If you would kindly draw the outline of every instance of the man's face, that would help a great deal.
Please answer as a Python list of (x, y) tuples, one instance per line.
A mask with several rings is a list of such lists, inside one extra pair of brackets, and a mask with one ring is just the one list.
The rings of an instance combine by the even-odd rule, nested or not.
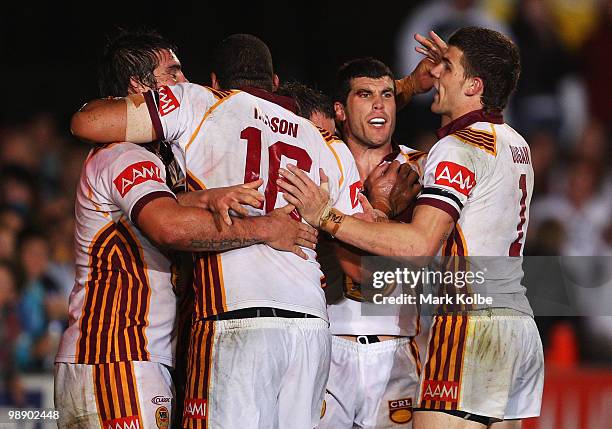
[(434, 99), (431, 108), (432, 112), (455, 119), (455, 115), (459, 111), (466, 97), (465, 92), (468, 82), (464, 75), (464, 69), (461, 63), (461, 59), (463, 55), (462, 51), (456, 47), (451, 45), (444, 56), (442, 62), (434, 67), (431, 72), (434, 78)]
[(187, 80), (182, 71), (181, 65), (177, 57), (173, 51), (169, 50), (160, 50), (157, 55), (159, 60), (158, 66), (154, 69), (154, 75), (156, 79), (157, 86), (172, 85), (187, 82)]
[(396, 109), (394, 89), (394, 81), (388, 76), (375, 79), (366, 77), (359, 77), (351, 79), (351, 89), (348, 95), (344, 109), (346, 117), (343, 130), (348, 140), (354, 140), (366, 146), (375, 147), (390, 143), (395, 126), (396, 114)]

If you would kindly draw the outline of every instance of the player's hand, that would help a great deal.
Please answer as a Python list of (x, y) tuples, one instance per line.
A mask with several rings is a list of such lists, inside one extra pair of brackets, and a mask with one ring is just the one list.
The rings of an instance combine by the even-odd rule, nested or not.
[(302, 250), (300, 246), (309, 248), (314, 250), (316, 246), (318, 231), (311, 226), (303, 222), (294, 220), (290, 215), (295, 208), (291, 203), (281, 208), (277, 208), (267, 215), (269, 222), (268, 228), (271, 233), (271, 238), (265, 242), (275, 249), (283, 251), (289, 251), (299, 256), (304, 259), (308, 259), (306, 253)]
[(430, 73), (433, 67), (440, 63), (448, 47), (446, 44), (435, 32), (429, 31), (429, 38), (418, 34), (414, 35), (415, 40), (421, 44), (414, 49), (425, 56), (419, 63), (415, 69), (410, 75), (413, 82), (414, 93), (418, 94), (427, 92), (433, 87), (434, 81), (433, 77)]
[(380, 210), (390, 216), (392, 209), (390, 198), (391, 192), (396, 182), (399, 169), (401, 164), (396, 160), (390, 163), (384, 161), (380, 164), (369, 174), (364, 183), (364, 188), (369, 201), (374, 208)]
[(265, 198), (263, 194), (259, 193), (256, 189), (263, 184), (262, 178), (252, 182), (233, 186), (216, 188), (199, 191), (180, 194), (178, 198), (181, 205), (197, 207), (210, 210), (215, 217), (216, 223), (221, 219), (229, 226), (233, 225), (229, 211), (232, 210), (242, 216), (248, 216), (248, 211), (245, 205), (260, 209)]
[(411, 168), (409, 164), (405, 163), (400, 166), (397, 176), (397, 179), (391, 191), (389, 198), (389, 202), (392, 211), (389, 215), (390, 219), (403, 212), (419, 193), (422, 188), (419, 182), (419, 174)]
[(305, 172), (293, 165), (287, 165), (287, 169), (279, 169), (280, 178), (275, 183), (284, 190), (284, 197), (287, 201), (295, 206), (303, 219), (316, 228), (320, 228), (320, 221), (322, 217), (330, 208), (330, 198), (328, 188), (328, 179), (323, 170), (320, 169), (321, 186), (319, 186), (309, 178)]
[(386, 214), (380, 210), (374, 209), (367, 198), (364, 194), (360, 193), (358, 196), (359, 201), (363, 209), (363, 212), (352, 215), (354, 218), (368, 222), (387, 222), (388, 218)]

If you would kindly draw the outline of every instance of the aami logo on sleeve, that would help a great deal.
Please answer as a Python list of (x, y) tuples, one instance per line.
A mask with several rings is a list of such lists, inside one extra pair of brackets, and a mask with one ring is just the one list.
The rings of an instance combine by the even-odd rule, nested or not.
[(356, 208), (359, 202), (358, 197), (363, 187), (361, 181), (358, 181), (349, 186), (350, 193), (350, 197), (352, 206), (352, 208)]
[(175, 96), (168, 86), (163, 86), (158, 89), (159, 97), (159, 107), (158, 107), (160, 115), (163, 116), (173, 111), (180, 106), (180, 104)]
[(159, 167), (153, 161), (142, 161), (133, 164), (124, 169), (113, 181), (122, 198), (135, 186), (151, 180), (161, 183), (165, 183), (161, 176)]
[(435, 177), (435, 184), (446, 186), (452, 188), (468, 197), (471, 190), (476, 185), (475, 175), (472, 171), (465, 167), (453, 162), (444, 161), (439, 163), (436, 168)]
[(206, 419), (206, 407), (207, 403), (205, 399), (194, 398), (192, 399), (186, 399), (184, 406), (184, 416), (191, 419)]
[(455, 382), (445, 381), (425, 380), (423, 386), (422, 400), (427, 400), (451, 402), (458, 402), (458, 397), (459, 383)]
[(107, 420), (103, 422), (103, 429), (141, 429), (140, 421), (138, 416), (132, 416), (128, 417), (117, 418), (111, 420)]

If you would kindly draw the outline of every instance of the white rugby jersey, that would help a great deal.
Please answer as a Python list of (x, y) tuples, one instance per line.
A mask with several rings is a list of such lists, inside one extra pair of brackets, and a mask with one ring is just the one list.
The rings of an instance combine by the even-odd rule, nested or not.
[[(274, 103), (241, 91), (218, 91), (189, 82), (147, 93), (146, 98), (158, 136), (178, 144), (185, 153), (188, 190), (222, 187), (245, 183), (261, 178), (265, 181), (259, 189), (265, 196), (265, 203), (258, 209), (250, 208), (250, 215), (262, 215), (287, 204), (276, 184), (279, 168), (291, 163), (306, 171), (310, 178), (319, 183), (319, 167), (329, 176), (330, 194), (334, 206), (349, 215), (361, 209), (357, 197), (361, 184), (354, 160), (345, 144), (332, 135), (315, 127), (311, 122)], [(261, 244), (219, 253), (200, 253), (195, 257), (194, 285), (196, 300), (196, 318), (204, 318), (224, 312), (245, 308), (266, 306), (312, 314), (327, 320), (324, 295), (321, 287), (323, 276), (313, 251), (304, 249), (309, 256), (307, 261), (289, 252), (277, 251), (266, 245)]]
[(155, 154), (138, 145), (123, 143), (98, 148), (91, 151), (83, 167), (76, 195), (75, 220), (76, 281), (69, 302), (69, 326), (63, 335), (55, 362), (87, 364), (109, 363), (120, 361), (153, 361), (174, 366), (173, 335), (176, 300), (171, 281), (171, 262), (140, 232), (133, 221), (148, 202), (161, 197), (175, 197), (166, 184), (164, 164)]
[[(380, 335), (413, 336), (417, 335), (419, 330), (419, 318), (416, 312), (418, 308), (398, 305), (385, 305), (383, 309), (380, 305), (364, 302), (359, 284), (354, 283), (350, 278), (343, 273), (336, 259), (332, 257), (329, 264), (325, 263), (324, 271), (329, 288), (343, 287), (343, 296), (332, 296), (336, 294), (328, 293), (328, 311), (331, 332), (335, 335)], [(419, 175), (419, 180), (422, 181), (427, 155), (426, 153), (399, 144), (395, 151), (385, 157), (386, 161), (397, 160), (401, 163), (408, 163)], [(402, 291), (398, 289), (392, 295), (398, 295)], [(342, 282), (342, 286), (338, 286), (338, 282)]]
[[(442, 256), (457, 256), (455, 270), (476, 272), (485, 268), (486, 289), (475, 285), (473, 292), (484, 291), (493, 298), (493, 307), (509, 307), (528, 314), (532, 313), (521, 282), (523, 276), (522, 263), (523, 248), (529, 217), (529, 206), (532, 195), (534, 178), (529, 146), (519, 134), (503, 121), (501, 115), (486, 115), (481, 111), (475, 111), (457, 119), (438, 131), (439, 141), (430, 149), (425, 171), (424, 188), (416, 203), (436, 207), (448, 213), (456, 222), (455, 228), (441, 251)], [(470, 308), (492, 307), (489, 304)]]

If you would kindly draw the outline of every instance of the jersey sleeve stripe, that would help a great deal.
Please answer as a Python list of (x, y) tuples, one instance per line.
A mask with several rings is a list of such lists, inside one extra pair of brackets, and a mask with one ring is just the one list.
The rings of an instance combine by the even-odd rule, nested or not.
[(139, 214), (144, 207), (150, 202), (160, 198), (168, 197), (176, 200), (176, 196), (170, 191), (165, 191), (154, 191), (147, 194), (142, 197), (133, 205), (130, 213), (129, 218), (134, 225), (138, 226), (137, 222)]
[(439, 209), (447, 213), (452, 218), (455, 223), (458, 221), (460, 213), (455, 206), (447, 202), (440, 199), (426, 197), (424, 198), (419, 198), (416, 203), (416, 205), (428, 205)]
[(158, 111), (159, 95), (156, 91), (149, 91), (144, 93), (145, 100), (149, 113), (156, 136), (158, 140), (164, 139), (163, 127), (160, 120)]
[(463, 205), (457, 196), (451, 193), (441, 189), (433, 187), (424, 188), (421, 194), (422, 195), (438, 196), (450, 199), (457, 205), (459, 211), (463, 209)]

